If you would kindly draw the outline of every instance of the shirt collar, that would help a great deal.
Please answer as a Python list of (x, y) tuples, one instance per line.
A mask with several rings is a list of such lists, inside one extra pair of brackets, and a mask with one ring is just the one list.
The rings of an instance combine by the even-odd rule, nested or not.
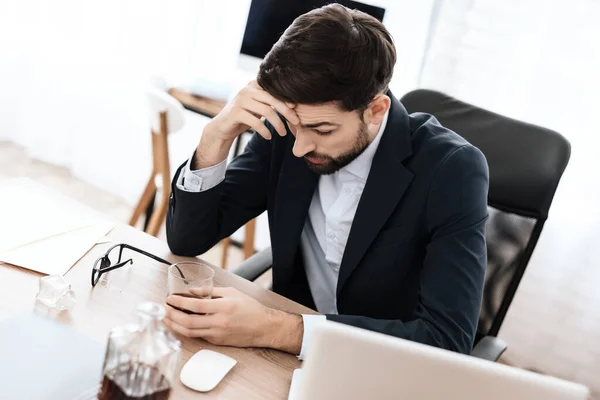
[(379, 129), (375, 138), (359, 156), (339, 171), (346, 171), (366, 181), (370, 171), (371, 165), (387, 123), (389, 113), (389, 109), (385, 114)]

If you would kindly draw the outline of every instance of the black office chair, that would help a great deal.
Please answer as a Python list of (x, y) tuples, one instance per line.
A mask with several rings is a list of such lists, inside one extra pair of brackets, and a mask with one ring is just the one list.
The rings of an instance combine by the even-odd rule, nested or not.
[[(488, 258), (482, 307), (475, 344), (472, 355), (495, 362), (508, 346), (497, 335), (538, 240), (559, 182), (570, 157), (570, 143), (556, 132), (499, 115), (457, 100), (441, 93), (429, 90), (416, 90), (405, 95), (401, 100), (409, 113), (422, 112), (434, 115), (442, 125), (458, 133), (480, 149), (486, 156), (490, 171), (490, 184), (488, 202), (490, 217), (487, 224), (487, 242)], [(269, 268), (272, 263), (271, 248), (262, 251), (244, 262), (233, 271), (251, 281), (255, 279)]]

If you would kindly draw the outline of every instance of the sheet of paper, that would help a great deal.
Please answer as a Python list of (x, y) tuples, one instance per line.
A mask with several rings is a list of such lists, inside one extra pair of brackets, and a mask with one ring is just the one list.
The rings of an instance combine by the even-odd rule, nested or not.
[(113, 239), (109, 236), (106, 236), (99, 238), (96, 244), (100, 244), (109, 243), (113, 241)]
[[(33, 243), (0, 253), (0, 261), (15, 265), (49, 275), (54, 274), (63, 275), (98, 242), (98, 239), (103, 237), (112, 229), (113, 224), (105, 222), (57, 235), (34, 242)], [(90, 264), (90, 271), (92, 267)]]
[(104, 222), (106, 218), (94, 210), (76, 201), (51, 190), (42, 185), (25, 178), (20, 178), (0, 182), (0, 253), (43, 239), (89, 226)]

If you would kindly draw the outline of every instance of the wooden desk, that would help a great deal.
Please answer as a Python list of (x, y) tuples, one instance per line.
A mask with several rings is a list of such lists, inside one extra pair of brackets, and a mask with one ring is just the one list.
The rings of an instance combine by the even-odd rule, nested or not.
[[(135, 253), (123, 253), (125, 257), (132, 254), (133, 266), (112, 271), (108, 279), (114, 283), (107, 285), (101, 282), (92, 290), (90, 279), (93, 262), (114, 244), (124, 242), (148, 251), (170, 261), (177, 262), (186, 258), (173, 256), (164, 242), (126, 225), (118, 225), (110, 234), (113, 242), (94, 246), (65, 276), (76, 293), (77, 306), (69, 313), (64, 313), (58, 318), (91, 338), (104, 344), (111, 328), (136, 321), (136, 307), (145, 300), (164, 303), (166, 295), (167, 267)], [(214, 346), (202, 340), (178, 337), (182, 342), (182, 354), (180, 367), (194, 354), (202, 348), (212, 349), (234, 358), (239, 362), (214, 391), (203, 394), (188, 389), (177, 379), (170, 399), (287, 399), (292, 372), (301, 365), (294, 355), (268, 349), (247, 349)], [(42, 310), (34, 301), (37, 290), (37, 282), (40, 274), (6, 264), (0, 264), (0, 320), (37, 307)], [(216, 268), (215, 284), (219, 286), (232, 286), (255, 298), (267, 306), (295, 313), (315, 313), (313, 311), (219, 268)]]

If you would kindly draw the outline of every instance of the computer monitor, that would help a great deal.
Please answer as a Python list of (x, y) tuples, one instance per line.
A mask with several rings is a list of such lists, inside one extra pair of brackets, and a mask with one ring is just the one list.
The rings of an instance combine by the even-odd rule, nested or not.
[(296, 0), (292, 1), (280, 0), (252, 0), (249, 12), (238, 61), (238, 66), (242, 69), (253, 74), (257, 72), (261, 61), (289, 25), (299, 16), (313, 9), (332, 3), (339, 3), (351, 9), (357, 9), (373, 16), (382, 22), (386, 9), (350, 0), (331, 1), (327, 0)]

